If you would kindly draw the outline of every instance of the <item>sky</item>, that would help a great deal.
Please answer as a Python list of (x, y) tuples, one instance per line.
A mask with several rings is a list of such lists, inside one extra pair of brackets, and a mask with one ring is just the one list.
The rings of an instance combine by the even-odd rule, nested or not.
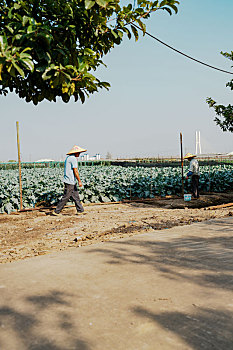
[[(114, 48), (104, 59), (107, 68), (102, 67), (96, 72), (99, 78), (111, 84), (110, 91), (102, 91), (93, 95), (83, 104), (71, 101), (67, 104), (60, 102), (43, 102), (36, 106), (25, 102), (12, 92), (6, 97), (0, 96), (1, 127), (0, 132), (0, 161), (6, 161), (17, 158), (16, 121), (19, 121), (21, 155), (22, 161), (33, 161), (43, 158), (62, 160), (67, 152), (76, 144), (87, 149), (90, 156), (100, 153), (103, 159), (109, 151), (114, 158), (178, 156), (180, 151), (179, 138), (180, 131), (183, 135), (184, 152), (195, 152), (195, 132), (200, 130), (202, 153), (233, 152), (233, 133), (223, 131), (214, 123), (214, 112), (205, 102), (206, 98), (210, 97), (222, 104), (233, 103), (233, 94), (225, 84), (232, 79), (231, 75), (213, 70), (189, 60), (165, 47), (149, 37), (140, 35), (139, 41), (125, 39), (121, 45)], [(179, 13), (171, 16), (163, 11), (154, 14), (146, 21), (147, 31), (173, 47), (209, 64), (233, 72), (232, 63), (221, 55), (220, 51), (229, 52), (233, 50), (232, 36), (233, 28), (232, 22), (233, 8), (233, 0), (180, 0)]]

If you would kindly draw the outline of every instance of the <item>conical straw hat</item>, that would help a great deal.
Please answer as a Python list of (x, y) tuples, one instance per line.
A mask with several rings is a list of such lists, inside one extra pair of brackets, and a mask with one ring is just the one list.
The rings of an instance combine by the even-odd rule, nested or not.
[(71, 154), (78, 153), (86, 152), (87, 150), (76, 145), (75, 144), (69, 152), (67, 152), (67, 155)]
[(193, 158), (197, 156), (190, 153), (187, 153), (184, 157), (184, 159)]

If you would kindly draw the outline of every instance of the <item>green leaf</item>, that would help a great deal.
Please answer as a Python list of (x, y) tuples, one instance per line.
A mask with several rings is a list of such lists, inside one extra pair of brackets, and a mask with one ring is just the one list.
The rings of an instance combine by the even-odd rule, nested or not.
[(118, 34), (116, 30), (116, 29), (112, 30), (111, 31), (111, 32), (115, 38), (118, 38)]
[(78, 58), (79, 66), (79, 71), (81, 72), (86, 69), (88, 68), (88, 64), (84, 62), (81, 58)]
[(69, 89), (67, 86), (63, 86), (62, 89), (62, 93), (64, 94), (68, 93)]
[(24, 53), (28, 51), (31, 51), (31, 48), (30, 47), (26, 47), (21, 53)]
[(121, 30), (117, 30), (118, 35), (120, 38), (121, 40), (123, 36), (123, 32)]
[(110, 90), (108, 89), (112, 86), (107, 82), (102, 82), (98, 84), (100, 87), (104, 87), (106, 90)]
[(131, 28), (133, 33), (135, 37), (135, 41), (137, 41), (139, 38), (138, 32), (136, 28), (132, 25), (131, 24)]
[(29, 22), (30, 18), (31, 17), (25, 16), (23, 16), (23, 20), (22, 23), (24, 27), (28, 22)]
[(62, 97), (63, 102), (68, 103), (70, 99), (70, 96), (66, 93), (67, 94), (63, 94)]
[(93, 50), (89, 48), (85, 48), (84, 51), (84, 53), (88, 53), (92, 55), (94, 55), (95, 54), (95, 50), (94, 52)]
[(60, 84), (64, 82), (64, 79), (62, 79), (63, 75), (58, 72), (56, 73), (55, 74), (55, 79), (50, 81), (50, 85), (52, 89), (53, 87), (53, 89), (60, 85)]
[(12, 35), (14, 32), (14, 31), (8, 24), (6, 27), (10, 32)]
[(38, 102), (40, 102), (44, 100), (44, 94), (42, 91), (38, 96)]
[(173, 5), (174, 4), (169, 4), (170, 7), (174, 10), (177, 15), (178, 12), (178, 10), (177, 6)]
[(143, 32), (143, 35), (145, 35), (146, 29), (146, 25), (140, 20), (137, 21), (137, 22), (141, 28)]
[(51, 78), (53, 74), (52, 71), (55, 69), (53, 68), (55, 67), (51, 66), (47, 68), (42, 75), (42, 79), (45, 80), (47, 80)]
[(90, 9), (95, 5), (95, 1), (91, 0), (85, 0), (85, 7), (88, 11)]
[(83, 103), (85, 102), (85, 94), (81, 91), (83, 90), (79, 90), (78, 94), (79, 94), (82, 104)]
[(70, 89), (71, 95), (73, 95), (75, 91), (76, 87), (75, 86), (75, 82), (72, 82), (70, 85)]
[(94, 76), (91, 74), (87, 72), (83, 74), (83, 76), (92, 80), (96, 80), (95, 76)]
[(97, 4), (101, 7), (106, 7), (108, 5), (108, 1), (106, 0), (95, 0)]
[(34, 70), (34, 64), (32, 60), (28, 59), (24, 59), (23, 61), (22, 59), (23, 64), (27, 66), (32, 73)]
[(14, 3), (14, 9), (16, 9), (16, 10), (21, 8), (21, 5), (17, 3)]
[(74, 66), (72, 65), (66, 65), (65, 68), (70, 70), (74, 70)]
[(36, 96), (33, 96), (32, 100), (34, 105), (37, 105), (38, 103), (38, 96), (34, 95)]
[(158, 7), (158, 5), (159, 1), (157, 0), (153, 2), (153, 7)]
[(163, 7), (163, 10), (166, 10), (171, 16), (172, 14), (172, 12), (170, 8), (168, 7)]
[(160, 7), (162, 7), (166, 5), (167, 5), (168, 0), (167, 2), (167, 0), (163, 0), (160, 4)]
[(4, 34), (4, 36), (0, 35), (0, 45), (2, 48), (7, 46), (8, 42), (7, 44), (7, 38)]
[(78, 93), (75, 93), (73, 94), (75, 102), (79, 101), (78, 100)]
[(27, 27), (27, 34), (30, 34), (34, 32), (35, 30), (33, 25), (31, 25)]
[(24, 71), (14, 62), (16, 61), (12, 61), (12, 64), (14, 67), (23, 78), (25, 78), (25, 76)]
[(2, 75), (3, 64), (0, 64), (0, 82), (2, 79), (1, 73)]
[(130, 29), (123, 27), (125, 28), (122, 28), (123, 31), (127, 33), (128, 38), (131, 39), (131, 34), (129, 30)]
[(16, 34), (15, 37), (16, 40), (19, 40), (24, 36), (20, 34)]

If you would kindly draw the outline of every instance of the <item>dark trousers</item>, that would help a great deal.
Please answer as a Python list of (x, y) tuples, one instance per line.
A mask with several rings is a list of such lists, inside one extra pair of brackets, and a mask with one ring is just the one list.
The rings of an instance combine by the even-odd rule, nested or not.
[(80, 201), (80, 199), (77, 187), (76, 185), (73, 185), (65, 183), (64, 193), (62, 198), (61, 199), (58, 203), (55, 210), (56, 213), (60, 213), (60, 212), (63, 208), (70, 198), (72, 198), (75, 203), (75, 205), (78, 213), (79, 212), (83, 212), (84, 210), (84, 209)]
[(194, 198), (199, 198), (199, 176), (197, 175), (192, 175), (192, 193)]

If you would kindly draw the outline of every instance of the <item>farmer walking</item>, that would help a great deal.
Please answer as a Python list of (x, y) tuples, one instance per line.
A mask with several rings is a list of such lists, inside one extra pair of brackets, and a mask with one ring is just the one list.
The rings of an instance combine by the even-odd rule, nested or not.
[(199, 198), (199, 179), (200, 175), (199, 168), (199, 164), (196, 158), (195, 160), (195, 157), (197, 156), (190, 153), (187, 153), (184, 158), (184, 159), (188, 159), (189, 163), (190, 162), (189, 166), (189, 170), (187, 174), (187, 180), (190, 176), (191, 177), (192, 185), (192, 193), (194, 198), (197, 199)]
[(86, 151), (86, 149), (84, 149), (76, 145), (67, 153), (67, 155), (64, 167), (64, 176), (63, 180), (64, 184), (64, 192), (63, 196), (59, 202), (58, 203), (55, 210), (52, 214), (53, 216), (57, 216), (71, 197), (74, 200), (76, 208), (78, 213), (83, 213), (84, 209), (80, 201), (79, 195), (76, 183), (76, 179), (77, 179), (79, 187), (82, 187), (82, 183), (79, 175), (78, 168), (78, 164), (77, 160), (80, 154), (81, 153)]

